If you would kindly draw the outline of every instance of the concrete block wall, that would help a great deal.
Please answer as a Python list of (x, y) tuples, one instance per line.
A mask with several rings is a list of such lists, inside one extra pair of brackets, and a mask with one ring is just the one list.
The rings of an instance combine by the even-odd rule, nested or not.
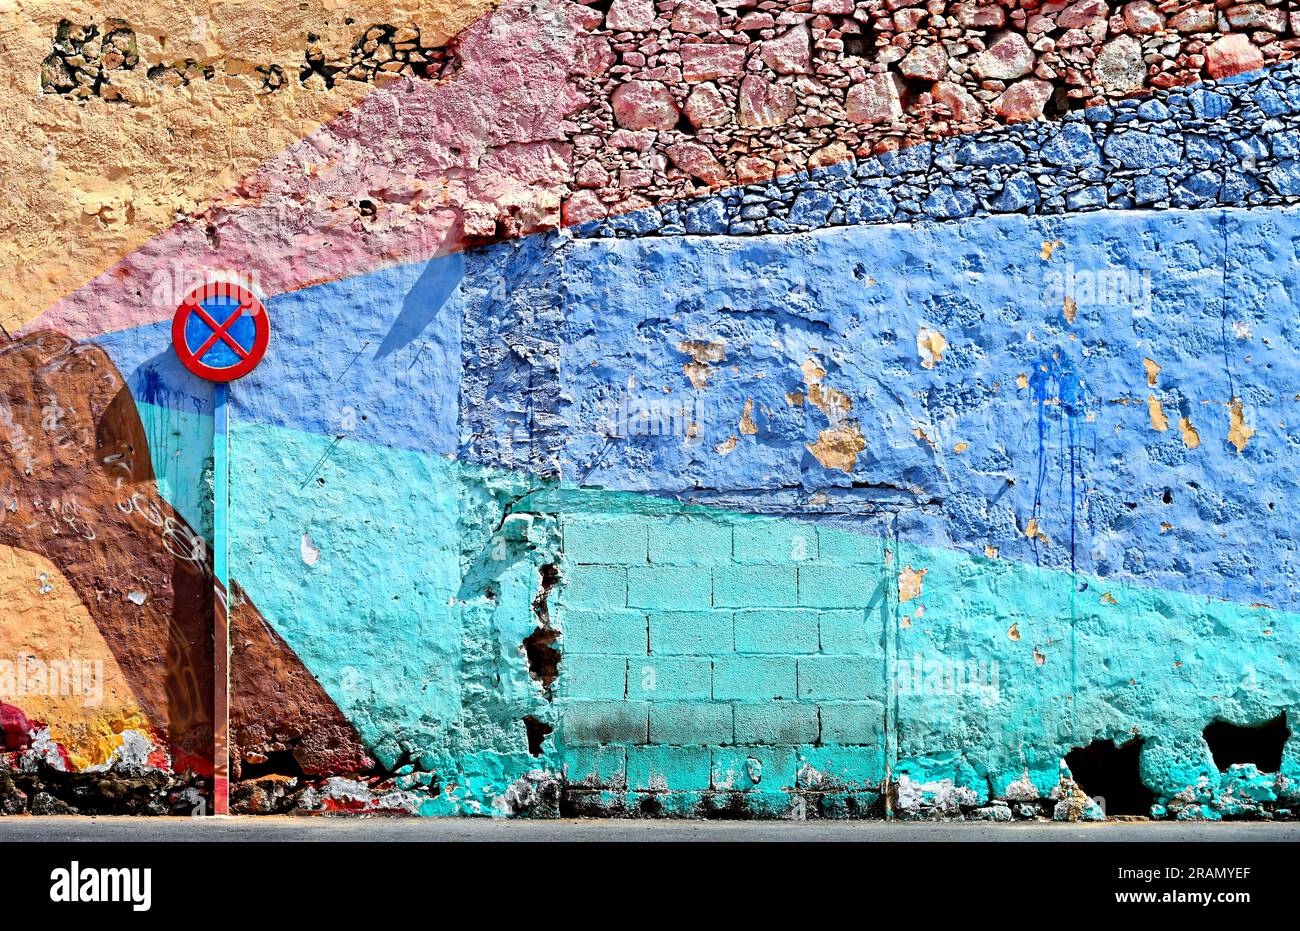
[(566, 802), (576, 810), (724, 811), (737, 806), (777, 815), (797, 806), (879, 808), (885, 772), (885, 619), (891, 611), (882, 540), (804, 523), (705, 515), (573, 514), (562, 518), (561, 580), (555, 613), (563, 656), (557, 694), (558, 742), (570, 786)]

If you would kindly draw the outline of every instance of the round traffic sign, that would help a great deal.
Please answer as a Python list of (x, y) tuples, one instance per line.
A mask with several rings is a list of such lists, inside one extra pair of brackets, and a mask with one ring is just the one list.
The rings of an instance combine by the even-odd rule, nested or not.
[(269, 344), (270, 330), (268, 314), (260, 299), (246, 288), (223, 282), (213, 282), (192, 291), (178, 307), (173, 320), (172, 335), (174, 348), (182, 364), (192, 373), (208, 380), (226, 382), (242, 377), (252, 371), (261, 360)]

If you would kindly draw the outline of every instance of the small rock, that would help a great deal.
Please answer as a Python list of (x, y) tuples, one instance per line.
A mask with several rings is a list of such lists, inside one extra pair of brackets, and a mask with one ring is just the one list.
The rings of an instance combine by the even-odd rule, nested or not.
[(976, 75), (985, 80), (1009, 80), (1021, 77), (1031, 72), (1035, 64), (1035, 56), (1020, 33), (1008, 31), (998, 36), (986, 50), (975, 57), (972, 67)]
[(800, 24), (778, 37), (764, 42), (761, 46), (761, 57), (764, 63), (777, 72), (783, 74), (803, 74), (811, 71), (810, 35), (806, 25)]
[(654, 23), (655, 13), (652, 0), (613, 0), (606, 17), (606, 27), (615, 32), (642, 32), (651, 29)]
[(848, 118), (855, 123), (870, 124), (889, 121), (901, 115), (903, 111), (901, 102), (902, 88), (900, 80), (894, 74), (872, 74), (849, 90), (846, 100), (846, 110)]
[(905, 78), (937, 81), (947, 74), (947, 53), (941, 45), (917, 46), (901, 62), (898, 68)]
[(615, 89), (611, 97), (611, 103), (616, 121), (621, 126), (631, 129), (649, 129), (664, 130), (671, 129), (676, 125), (679, 113), (668, 88), (660, 82), (652, 81), (634, 80), (621, 85)]
[(1206, 72), (1213, 78), (1218, 79), (1261, 68), (1264, 63), (1263, 54), (1258, 47), (1252, 44), (1248, 36), (1238, 33), (1226, 35), (1217, 40), (1206, 49)]
[(1012, 85), (993, 103), (994, 112), (1009, 122), (1031, 120), (1041, 117), (1045, 106), (1053, 92), (1053, 86), (1049, 83), (1036, 78), (1031, 78)]

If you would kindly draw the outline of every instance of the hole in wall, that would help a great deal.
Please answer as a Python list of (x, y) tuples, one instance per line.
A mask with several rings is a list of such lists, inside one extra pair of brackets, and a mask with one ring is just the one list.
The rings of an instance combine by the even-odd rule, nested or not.
[(304, 778), (305, 773), (291, 750), (279, 750), (256, 755), (251, 762), (247, 756), (241, 763), (238, 778), (242, 780), (252, 780), (274, 775)]
[(558, 668), (562, 653), (552, 645), (559, 639), (559, 632), (548, 628), (538, 628), (523, 641), (529, 671), (533, 678), (541, 682), (543, 686), (549, 688), (558, 676)]
[(552, 726), (531, 715), (523, 717), (529, 753), (536, 758), (542, 754), (542, 744), (545, 739), (553, 730)]
[(1204, 729), (1203, 736), (1210, 749), (1216, 766), (1221, 772), (1225, 772), (1234, 764), (1253, 764), (1262, 772), (1272, 773), (1280, 770), (1283, 747), (1291, 733), (1284, 713), (1260, 725), (1239, 725), (1224, 721), (1214, 721)]
[(549, 594), (559, 582), (558, 568), (553, 563), (539, 566), (540, 585), (531, 605), (540, 625), (522, 643), (530, 675), (536, 680), (540, 681), (545, 689), (549, 689), (558, 676), (558, 667), (563, 655), (554, 645), (560, 639), (560, 632), (550, 626), (549, 603)]
[(1085, 747), (1072, 749), (1066, 756), (1066, 763), (1080, 789), (1091, 798), (1098, 799), (1108, 817), (1130, 815), (1147, 816), (1155, 796), (1143, 783), (1140, 776), (1139, 762), (1143, 740), (1135, 739), (1118, 746), (1110, 740), (1095, 740)]

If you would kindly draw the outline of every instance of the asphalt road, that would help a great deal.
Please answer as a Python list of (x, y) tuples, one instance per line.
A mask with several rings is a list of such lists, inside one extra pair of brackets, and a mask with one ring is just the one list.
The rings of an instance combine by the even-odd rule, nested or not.
[(1017, 823), (778, 822), (708, 822), (677, 820), (595, 820), (509, 821), (490, 819), (442, 819), (282, 817), (178, 818), (49, 817), (13, 816), (0, 818), (0, 843), (56, 841), (324, 842), (377, 841), (587, 842), (592, 841), (721, 841), (766, 842), (801, 841), (864, 842), (896, 841), (923, 842), (995, 841), (1013, 843), (1026, 841), (1099, 842), (1300, 841), (1300, 822), (1258, 823), (1115, 822), (1100, 824)]

